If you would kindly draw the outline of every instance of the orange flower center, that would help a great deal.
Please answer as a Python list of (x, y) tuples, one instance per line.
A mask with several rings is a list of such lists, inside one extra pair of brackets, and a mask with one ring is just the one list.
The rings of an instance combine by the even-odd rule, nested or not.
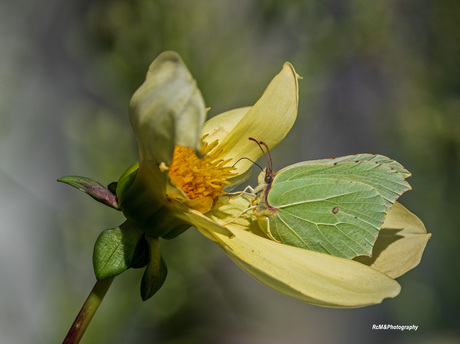
[(214, 152), (210, 153), (217, 145), (219, 141), (215, 141), (210, 144), (204, 143), (199, 152), (205, 156), (200, 159), (192, 148), (183, 146), (175, 146), (171, 165), (169, 169), (169, 177), (173, 185), (179, 188), (185, 193), (189, 200), (186, 205), (203, 213), (205, 213), (212, 209), (218, 198), (223, 192), (224, 186), (230, 184), (227, 179), (237, 174), (232, 171), (237, 168), (225, 166), (231, 159), (224, 160), (220, 157), (224, 154), (221, 149)]

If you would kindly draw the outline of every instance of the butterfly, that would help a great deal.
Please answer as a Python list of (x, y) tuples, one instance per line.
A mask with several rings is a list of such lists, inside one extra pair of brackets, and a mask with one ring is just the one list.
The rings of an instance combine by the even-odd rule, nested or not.
[(371, 256), (373, 247), (386, 214), (398, 197), (411, 188), (406, 180), (411, 174), (399, 163), (382, 155), (366, 154), (350, 155), (332, 159), (325, 159), (302, 162), (288, 166), (274, 173), (272, 160), (267, 143), (252, 138), (248, 138), (259, 145), (267, 161), (267, 167), (259, 176), (259, 184), (253, 191), (254, 196), (251, 207), (261, 229), (271, 239), (277, 242), (345, 258), (351, 258), (362, 255)]

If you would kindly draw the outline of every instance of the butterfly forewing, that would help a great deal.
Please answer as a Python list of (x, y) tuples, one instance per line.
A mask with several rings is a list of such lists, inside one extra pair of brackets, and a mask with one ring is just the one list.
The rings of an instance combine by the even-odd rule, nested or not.
[[(384, 200), (385, 204), (385, 210), (387, 211), (398, 197), (410, 188), (402, 173), (388, 165), (369, 160), (359, 161), (342, 161), (344, 162), (330, 161), (324, 162), (320, 159), (321, 163), (306, 162), (297, 164), (284, 168), (277, 173), (273, 184), (272, 189), (276, 187), (276, 183), (280, 183), (289, 180), (297, 180), (300, 185), (303, 181), (312, 177), (321, 178), (328, 178), (345, 180), (368, 185), (379, 193)], [(370, 154), (365, 156), (375, 157)], [(339, 158), (332, 160), (338, 160)]]
[(385, 165), (393, 169), (400, 174), (403, 178), (407, 178), (411, 176), (411, 173), (407, 170), (398, 162), (385, 156), (376, 154), (358, 154), (354, 155), (349, 155), (341, 157), (330, 159), (323, 159), (307, 161), (292, 165), (285, 169), (295, 167), (298, 165), (314, 164), (315, 165), (320, 164), (331, 163), (350, 162), (367, 161), (371, 161)]

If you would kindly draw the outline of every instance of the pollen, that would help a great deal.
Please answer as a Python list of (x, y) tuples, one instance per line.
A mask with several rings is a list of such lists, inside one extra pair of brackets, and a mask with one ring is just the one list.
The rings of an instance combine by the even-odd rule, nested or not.
[(220, 195), (224, 193), (223, 188), (230, 183), (227, 179), (237, 174), (233, 171), (237, 169), (227, 165), (231, 159), (226, 160), (222, 159), (223, 151), (218, 149), (214, 151), (219, 141), (215, 141), (209, 144), (204, 143), (200, 151), (203, 157), (198, 157), (192, 148), (183, 146), (175, 146), (171, 165), (169, 169), (169, 177), (173, 185), (181, 189), (190, 201), (187, 205), (203, 213), (205, 213), (212, 209)]

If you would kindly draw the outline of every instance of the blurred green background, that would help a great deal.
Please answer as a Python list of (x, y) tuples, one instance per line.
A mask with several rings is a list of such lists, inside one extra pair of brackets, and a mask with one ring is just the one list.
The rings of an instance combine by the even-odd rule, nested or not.
[[(173, 241), (163, 242), (163, 252), (170, 271), (164, 287), (150, 301), (142, 302), (138, 293), (142, 271), (130, 270), (116, 279), (81, 343), (370, 343), (460, 343), (460, 242), (458, 211), (460, 200), (460, 2), (456, 0), (342, 1), (208, 0), (56, 1), (33, 2), (4, 0), (0, 3), (0, 339), (2, 343), (60, 343), (95, 281), (91, 264), (92, 246), (101, 230), (121, 224), (122, 216), (57, 181), (63, 175), (83, 175), (106, 184), (116, 179), (138, 157), (126, 110), (131, 95), (142, 82), (149, 64), (162, 51), (171, 49), (180, 53), (199, 85), (211, 115), (240, 106), (252, 105), (285, 61), (290, 61), (301, 76), (298, 122), (284, 141), (272, 151), (276, 170), (298, 161), (368, 152), (384, 154), (400, 162), (413, 173), (411, 190), (400, 201), (422, 219), (432, 234), (420, 266), (398, 279), (402, 287), (401, 295), (375, 306), (352, 310), (325, 309), (305, 304), (274, 292), (245, 275), (217, 246), (192, 229)], [(419, 325), (418, 332), (381, 331), (371, 330), (373, 324)]]

